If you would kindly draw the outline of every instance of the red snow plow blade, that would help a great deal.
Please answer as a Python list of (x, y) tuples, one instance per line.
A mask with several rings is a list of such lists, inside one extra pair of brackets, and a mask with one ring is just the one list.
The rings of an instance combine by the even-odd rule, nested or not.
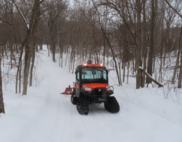
[(73, 91), (73, 90), (74, 89), (69, 86), (70, 87), (66, 88), (64, 92), (60, 94), (71, 95)]

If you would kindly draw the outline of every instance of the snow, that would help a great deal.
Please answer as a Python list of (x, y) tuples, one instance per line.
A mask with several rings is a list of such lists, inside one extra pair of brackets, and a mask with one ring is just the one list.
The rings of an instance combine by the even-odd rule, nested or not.
[[(182, 101), (180, 97), (181, 94), (180, 89), (178, 94), (172, 91), (165, 90), (165, 88), (157, 88), (150, 86), (146, 88), (136, 90), (134, 82), (135, 82), (134, 78), (130, 78), (130, 84), (123, 84), (122, 88), (115, 85), (116, 75), (114, 71), (109, 72), (110, 81), (110, 85), (113, 85), (115, 89), (114, 93), (120, 105), (120, 112), (116, 114), (111, 114), (105, 110), (103, 104), (94, 104), (90, 105), (90, 111), (87, 116), (81, 115), (76, 111), (76, 106), (71, 104), (69, 95), (64, 95), (60, 94), (68, 85), (72, 85), (75, 79), (75, 74), (70, 74), (67, 67), (61, 68), (56, 63), (52, 62), (52, 58), (47, 56), (47, 51), (45, 49), (38, 54), (37, 79), (33, 82), (38, 85), (28, 88), (28, 94), (24, 96), (14, 93), (14, 84), (10, 83), (4, 92), (4, 98), (6, 114), (0, 114), (0, 136), (1, 142), (102, 142), (120, 142), (118, 141), (127, 142), (182, 142), (182, 108), (181, 103)], [(169, 93), (168, 99), (164, 99), (164, 93)]]

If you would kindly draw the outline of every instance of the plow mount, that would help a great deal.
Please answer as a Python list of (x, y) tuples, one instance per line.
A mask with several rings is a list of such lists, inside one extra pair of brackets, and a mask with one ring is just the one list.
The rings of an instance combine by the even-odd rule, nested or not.
[(70, 87), (70, 84), (66, 89), (65, 87), (65, 91), (60, 94), (71, 95), (73, 93), (73, 89), (74, 88)]

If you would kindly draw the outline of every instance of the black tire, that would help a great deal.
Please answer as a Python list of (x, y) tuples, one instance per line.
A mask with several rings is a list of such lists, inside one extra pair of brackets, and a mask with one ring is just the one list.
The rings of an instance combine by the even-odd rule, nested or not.
[(77, 102), (77, 107), (76, 105), (78, 112), (82, 115), (87, 115), (89, 112), (89, 104), (87, 100), (83, 98), (79, 98)]
[(75, 95), (75, 91), (74, 89), (70, 99), (73, 105), (76, 105), (78, 101), (77, 102), (78, 99)]
[(115, 97), (109, 97), (107, 101), (107, 102), (104, 103), (104, 106), (106, 110), (112, 113), (116, 113), (119, 112), (120, 108), (120, 107)]

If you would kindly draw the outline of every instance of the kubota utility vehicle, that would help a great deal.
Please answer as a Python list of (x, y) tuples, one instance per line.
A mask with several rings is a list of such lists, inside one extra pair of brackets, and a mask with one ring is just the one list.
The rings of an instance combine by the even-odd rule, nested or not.
[(108, 85), (108, 71), (102, 63), (101, 65), (95, 64), (91, 64), (91, 61), (88, 61), (87, 64), (79, 65), (76, 69), (76, 73), (75, 71), (76, 77), (76, 82), (73, 83), (73, 92), (71, 96), (71, 100), (72, 104), (76, 105), (77, 109), (80, 114), (84, 114), (87, 115), (89, 111), (89, 104), (94, 103), (102, 103), (103, 101), (106, 110), (112, 113), (116, 113), (119, 112), (120, 108), (118, 103), (115, 97), (110, 95), (114, 94), (113, 93), (114, 89), (113, 87)]

